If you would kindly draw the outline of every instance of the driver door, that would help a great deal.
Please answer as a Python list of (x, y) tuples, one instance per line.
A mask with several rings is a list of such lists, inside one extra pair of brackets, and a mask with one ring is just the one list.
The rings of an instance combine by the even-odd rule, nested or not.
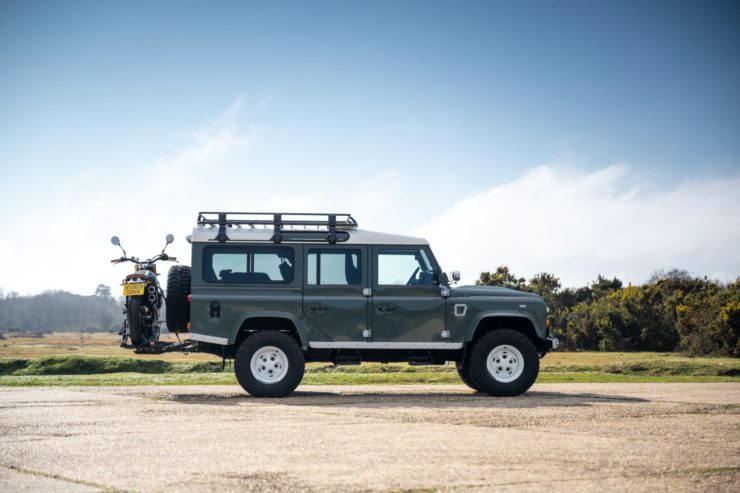
[(374, 246), (373, 251), (373, 282), (371, 308), (373, 342), (441, 342), (441, 331), (445, 328), (446, 299), (442, 297), (439, 283), (434, 279), (437, 266), (427, 247), (404, 246), (400, 247)]

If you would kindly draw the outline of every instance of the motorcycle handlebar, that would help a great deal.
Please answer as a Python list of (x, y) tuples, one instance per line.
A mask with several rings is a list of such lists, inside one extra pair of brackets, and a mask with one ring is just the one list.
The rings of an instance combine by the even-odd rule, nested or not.
[(177, 258), (173, 256), (169, 256), (169, 255), (163, 253), (158, 255), (151, 260), (155, 262), (159, 260), (170, 261), (177, 261)]
[[(176, 263), (177, 258), (173, 256), (169, 256), (165, 254), (160, 254), (150, 260), (143, 261), (146, 262), (150, 262), (153, 263), (160, 260), (175, 261)], [(127, 261), (138, 263), (142, 261), (138, 259), (125, 257), (120, 257), (122, 258), (112, 259), (110, 262), (115, 264)]]
[(133, 262), (138, 262), (138, 260), (133, 258), (124, 257), (120, 257), (120, 258), (111, 260), (111, 263), (120, 263), (128, 261)]

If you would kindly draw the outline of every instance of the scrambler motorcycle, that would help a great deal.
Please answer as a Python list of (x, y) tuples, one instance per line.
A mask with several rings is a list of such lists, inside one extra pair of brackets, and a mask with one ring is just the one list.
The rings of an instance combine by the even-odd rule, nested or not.
[(117, 236), (111, 237), (111, 243), (121, 249), (123, 253), (122, 257), (110, 261), (114, 264), (129, 262), (135, 263), (134, 272), (126, 276), (122, 283), (125, 300), (123, 325), (119, 333), (122, 337), (121, 346), (155, 346), (159, 340), (160, 330), (159, 314), (166, 296), (159, 284), (156, 262), (161, 261), (177, 261), (176, 257), (169, 256), (164, 252), (168, 245), (174, 241), (173, 235), (168, 234), (166, 238), (166, 244), (161, 253), (149, 259), (141, 260), (136, 257), (128, 257)]

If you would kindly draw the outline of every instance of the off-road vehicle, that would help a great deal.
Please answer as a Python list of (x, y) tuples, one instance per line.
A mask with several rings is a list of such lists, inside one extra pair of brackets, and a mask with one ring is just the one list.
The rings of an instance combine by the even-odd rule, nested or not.
[(447, 276), (440, 267), (426, 239), (361, 230), (351, 214), (201, 212), (189, 241), (192, 245), (192, 269), (178, 265), (169, 270), (166, 311), (168, 329), (173, 332), (189, 332), (189, 341), (176, 347), (157, 346), (157, 350), (194, 349), (233, 359), (237, 380), (248, 393), (260, 397), (288, 396), (302, 380), (305, 362), (317, 361), (359, 365), (362, 361), (420, 364), (454, 363), (463, 382), (475, 390), (496, 396), (515, 396), (528, 390), (538, 376), (540, 358), (559, 343), (548, 334), (547, 307), (540, 296), (499, 287), (454, 285), (460, 278), (459, 271)]

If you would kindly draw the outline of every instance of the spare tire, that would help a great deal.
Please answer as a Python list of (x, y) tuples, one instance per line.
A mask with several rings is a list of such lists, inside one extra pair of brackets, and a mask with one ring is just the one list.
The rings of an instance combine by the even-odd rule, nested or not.
[(188, 299), (191, 287), (191, 268), (188, 266), (177, 265), (170, 268), (168, 274), (168, 278), (166, 300), (166, 324), (169, 332), (178, 333), (187, 332), (190, 319), (190, 303)]

